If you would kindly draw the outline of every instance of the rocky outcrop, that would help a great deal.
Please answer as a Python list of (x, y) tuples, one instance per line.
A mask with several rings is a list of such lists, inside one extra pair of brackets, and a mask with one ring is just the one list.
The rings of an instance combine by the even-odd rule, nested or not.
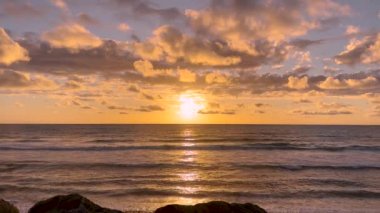
[(212, 201), (212, 202), (196, 204), (197, 205), (176, 205), (178, 204), (164, 206), (156, 210), (155, 213), (266, 213), (266, 211), (260, 207), (256, 205), (249, 203), (242, 204), (232, 203), (231, 204), (223, 201)]
[[(70, 194), (68, 195), (59, 195), (37, 203), (29, 210), (29, 213), (122, 213), (122, 211), (104, 208), (94, 203), (88, 199), (78, 194)], [(213, 201), (206, 203), (201, 203), (194, 205), (179, 205), (175, 204), (162, 207), (155, 210), (155, 213), (266, 213), (266, 211), (259, 206), (249, 203), (242, 204), (234, 203), (229, 203), (222, 201)], [(19, 211), (11, 204), (0, 199), (0, 213), (19, 213)]]
[(15, 206), (8, 202), (2, 199), (0, 199), (0, 213), (19, 213), (19, 211)]
[(36, 203), (29, 211), (29, 213), (122, 213), (122, 211), (109, 209), (108, 208), (104, 208), (94, 203), (88, 199), (78, 194), (71, 194), (67, 195), (59, 195), (43, 201)]

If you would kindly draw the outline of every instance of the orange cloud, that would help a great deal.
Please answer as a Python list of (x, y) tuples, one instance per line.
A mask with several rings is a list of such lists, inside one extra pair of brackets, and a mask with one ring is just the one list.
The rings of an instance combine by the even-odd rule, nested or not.
[(28, 51), (22, 47), (16, 42), (9, 37), (9, 36), (3, 28), (0, 28), (0, 64), (10, 65), (13, 63), (20, 61), (29, 61), (30, 59), (28, 55)]
[(74, 52), (78, 52), (81, 49), (90, 49), (98, 47), (102, 45), (102, 40), (90, 32), (82, 26), (78, 24), (73, 23), (71, 24), (67, 24), (59, 26), (54, 29), (50, 31), (46, 32), (42, 35), (42, 39), (46, 41), (54, 47), (59, 48), (66, 48)]
[(307, 76), (301, 77), (289, 76), (288, 78), (288, 82), (287, 86), (292, 89), (305, 89), (309, 87), (308, 81), (308, 77)]

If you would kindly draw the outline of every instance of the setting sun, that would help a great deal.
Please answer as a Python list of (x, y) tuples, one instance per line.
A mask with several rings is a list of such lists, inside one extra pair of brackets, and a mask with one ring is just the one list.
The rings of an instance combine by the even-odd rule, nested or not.
[(197, 96), (186, 95), (182, 95), (179, 97), (180, 107), (179, 112), (182, 118), (189, 119), (196, 117), (196, 116), (198, 113), (198, 111), (204, 108), (203, 104), (201, 103), (203, 99), (201, 97)]

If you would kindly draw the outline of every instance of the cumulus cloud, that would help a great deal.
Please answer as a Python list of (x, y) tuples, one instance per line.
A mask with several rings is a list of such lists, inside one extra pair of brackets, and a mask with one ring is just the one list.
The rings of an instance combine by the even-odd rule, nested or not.
[(301, 77), (289, 76), (288, 78), (288, 82), (287, 86), (292, 89), (305, 89), (309, 87), (308, 81), (308, 77), (307, 76)]
[(200, 34), (207, 34), (224, 40), (228, 42), (229, 46), (233, 49), (245, 52), (251, 55), (255, 55), (258, 51), (252, 41), (262, 39), (274, 42), (283, 41), (289, 38), (300, 36), (305, 34), (311, 29), (321, 28), (324, 20), (343, 15), (349, 14), (349, 7), (329, 0), (313, 1), (293, 1), (292, 3), (279, 1), (240, 1), (226, 0), (218, 1), (214, 0), (209, 8), (201, 10), (186, 10), (186, 15), (193, 29)]
[(74, 52), (78, 52), (81, 49), (90, 49), (98, 47), (102, 45), (102, 40), (98, 37), (94, 35), (81, 25), (74, 23), (69, 24), (65, 24), (57, 27), (50, 31), (43, 33), (42, 39), (47, 42), (52, 46), (56, 48), (66, 48)]
[(335, 57), (335, 62), (338, 64), (354, 65), (359, 63), (368, 64), (376, 63), (376, 64), (380, 63), (380, 32), (375, 35), (371, 36), (366, 36), (360, 40), (356, 39), (352, 39), (348, 45), (347, 44), (346, 49)]
[(319, 84), (319, 87), (323, 89), (338, 89), (357, 88), (365, 88), (377, 86), (378, 82), (377, 78), (370, 76), (367, 77), (362, 79), (342, 79), (342, 80), (329, 76), (331, 77), (328, 77), (323, 81)]
[(153, 33), (153, 37), (146, 41), (142, 42), (137, 42), (133, 45), (136, 52), (139, 56), (145, 59), (154, 60), (159, 61), (157, 60), (163, 59), (170, 63), (175, 63), (183, 60), (188, 63), (199, 65), (222, 66), (237, 64), (242, 60), (237, 56), (222, 56), (214, 49), (217, 48), (213, 43), (206, 40), (188, 36), (184, 34), (177, 29), (168, 25), (164, 25), (156, 29)]
[(26, 73), (10, 70), (0, 70), (0, 87), (3, 88), (28, 88), (33, 87), (39, 89), (51, 87), (55, 86), (56, 84), (52, 81), (40, 75), (31, 75)]
[(0, 28), (0, 64), (10, 65), (11, 64), (20, 61), (29, 61), (30, 59), (28, 55), (28, 51), (22, 47), (16, 42), (10, 38), (6, 31), (2, 28)]

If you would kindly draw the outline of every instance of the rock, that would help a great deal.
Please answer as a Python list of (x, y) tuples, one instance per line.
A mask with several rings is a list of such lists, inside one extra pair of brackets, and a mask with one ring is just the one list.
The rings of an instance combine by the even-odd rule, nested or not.
[(2, 199), (0, 199), (0, 213), (19, 213), (19, 211), (15, 206), (8, 202)]
[(266, 211), (260, 207), (256, 205), (249, 203), (242, 204), (234, 203), (230, 203), (232, 204), (222, 201), (210, 201), (212, 202), (205, 203), (201, 203), (194, 205), (179, 205), (175, 204), (173, 205), (169, 205), (159, 208), (154, 212), (156, 213), (266, 213)]
[(115, 210), (104, 208), (94, 203), (88, 199), (78, 194), (70, 194), (68, 195), (59, 195), (43, 201), (36, 203), (29, 211), (29, 213), (122, 213), (122, 211)]

